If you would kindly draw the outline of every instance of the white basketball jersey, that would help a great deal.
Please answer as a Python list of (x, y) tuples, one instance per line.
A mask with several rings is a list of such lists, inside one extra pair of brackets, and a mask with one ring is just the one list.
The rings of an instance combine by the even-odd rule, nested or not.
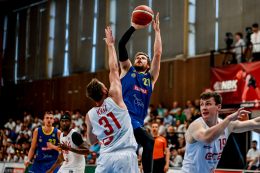
[[(64, 161), (59, 171), (63, 172), (74, 173), (83, 173), (85, 169), (85, 159), (84, 155), (77, 154), (70, 151), (66, 151), (62, 150), (63, 156), (64, 157)], [(60, 143), (64, 142), (68, 147), (74, 148), (78, 148), (78, 146), (73, 143), (72, 138), (72, 134), (77, 131), (73, 129), (71, 129), (69, 133), (65, 136), (64, 137), (64, 133), (61, 133), (60, 138)]]
[(121, 108), (109, 97), (107, 97), (104, 101), (100, 107), (95, 107), (93, 108), (88, 112), (89, 118), (92, 124), (93, 128), (92, 132), (96, 135), (100, 142), (102, 143), (100, 153), (105, 153), (120, 149), (133, 148), (135, 151), (137, 148), (137, 144), (133, 133), (133, 129), (131, 123), (131, 119), (129, 115), (128, 110), (125, 110)]
[[(206, 145), (200, 142), (197, 142), (193, 144), (189, 144), (186, 140), (186, 151), (184, 157), (183, 165), (182, 168), (182, 172), (189, 173), (214, 173), (218, 163), (221, 157), (222, 153), (223, 150), (229, 136), (229, 133), (227, 128), (223, 131), (222, 135), (209, 145)], [(206, 127), (206, 129), (209, 129), (208, 125), (205, 122), (202, 117), (199, 118), (194, 121), (202, 122)], [(219, 122), (223, 121), (219, 118), (218, 119), (218, 123)]]

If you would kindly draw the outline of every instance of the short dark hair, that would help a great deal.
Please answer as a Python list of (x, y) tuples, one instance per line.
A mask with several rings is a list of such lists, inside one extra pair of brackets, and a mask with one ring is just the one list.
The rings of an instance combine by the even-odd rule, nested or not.
[(234, 35), (239, 35), (241, 39), (242, 37), (243, 39), (243, 34), (240, 32), (238, 32)]
[(221, 104), (222, 104), (222, 98), (220, 94), (214, 91), (206, 91), (208, 92), (204, 92), (200, 95), (200, 99), (205, 100), (205, 99), (209, 99), (209, 98), (213, 97), (216, 103), (216, 105)]
[(87, 85), (86, 89), (86, 93), (87, 97), (88, 97), (94, 101), (97, 102), (101, 101), (103, 97), (103, 88), (99, 81), (99, 79), (98, 81), (95, 77), (94, 79), (92, 79), (90, 83)]
[(46, 115), (49, 114), (53, 115), (50, 111), (46, 111), (44, 115), (44, 119)]
[(153, 122), (152, 125), (155, 124), (157, 124), (159, 128), (159, 125), (157, 122)]
[(258, 24), (256, 23), (255, 22), (252, 26), (252, 27), (257, 28), (258, 28)]
[(252, 143), (256, 143), (257, 145), (257, 141), (255, 140), (253, 141), (252, 142)]

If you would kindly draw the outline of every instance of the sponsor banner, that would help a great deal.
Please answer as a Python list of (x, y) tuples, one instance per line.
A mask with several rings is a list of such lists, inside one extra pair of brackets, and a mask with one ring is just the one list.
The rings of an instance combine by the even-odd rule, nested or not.
[(223, 100), (223, 104), (236, 104), (237, 107), (255, 108), (259, 108), (260, 102), (260, 92), (259, 88), (260, 84), (260, 60), (259, 62), (255, 62), (239, 64), (221, 67), (213, 68), (211, 70), (211, 90), (215, 91), (221, 94)]
[(5, 163), (4, 168), (4, 173), (24, 173), (25, 169), (25, 167), (23, 163)]

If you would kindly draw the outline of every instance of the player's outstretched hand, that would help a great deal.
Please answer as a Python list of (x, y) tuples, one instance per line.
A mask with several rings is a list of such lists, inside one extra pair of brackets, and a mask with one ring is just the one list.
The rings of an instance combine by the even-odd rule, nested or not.
[(238, 119), (240, 115), (241, 116), (243, 114), (247, 114), (252, 113), (243, 109), (245, 108), (243, 107), (241, 108), (239, 108), (238, 111), (237, 111), (234, 113), (230, 115), (229, 115), (231, 119), (231, 121), (234, 121)]
[(146, 27), (150, 25), (152, 21), (148, 24), (146, 25), (140, 25), (134, 22), (133, 17), (131, 20), (131, 25), (136, 29), (140, 29)]
[(24, 162), (25, 167), (28, 167), (29, 166), (29, 162), (31, 161), (28, 160)]
[(153, 26), (154, 30), (159, 32), (160, 31), (159, 24), (159, 13), (157, 13), (156, 18), (156, 23), (153, 19)]
[(69, 148), (62, 140), (62, 145), (60, 142), (59, 144), (59, 148), (62, 150), (66, 150), (64, 151), (70, 150), (70, 146)]
[(115, 42), (112, 31), (110, 27), (106, 27), (108, 28), (106, 30), (105, 28), (106, 38), (104, 38), (105, 41), (108, 46), (113, 46)]

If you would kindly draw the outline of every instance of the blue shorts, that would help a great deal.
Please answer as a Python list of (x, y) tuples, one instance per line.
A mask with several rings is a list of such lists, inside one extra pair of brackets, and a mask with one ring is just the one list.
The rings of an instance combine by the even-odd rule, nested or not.
[(141, 122), (134, 117), (130, 115), (132, 114), (129, 114), (131, 118), (131, 122), (133, 129), (134, 130), (139, 127), (144, 125), (141, 123), (143, 122)]
[[(39, 162), (35, 161), (34, 162), (30, 169), (28, 173), (45, 173), (53, 166), (56, 161), (57, 160), (51, 160), (53, 161), (48, 161), (44, 162), (44, 161)], [(57, 173), (59, 169), (59, 167), (57, 167), (53, 172), (53, 173)]]

